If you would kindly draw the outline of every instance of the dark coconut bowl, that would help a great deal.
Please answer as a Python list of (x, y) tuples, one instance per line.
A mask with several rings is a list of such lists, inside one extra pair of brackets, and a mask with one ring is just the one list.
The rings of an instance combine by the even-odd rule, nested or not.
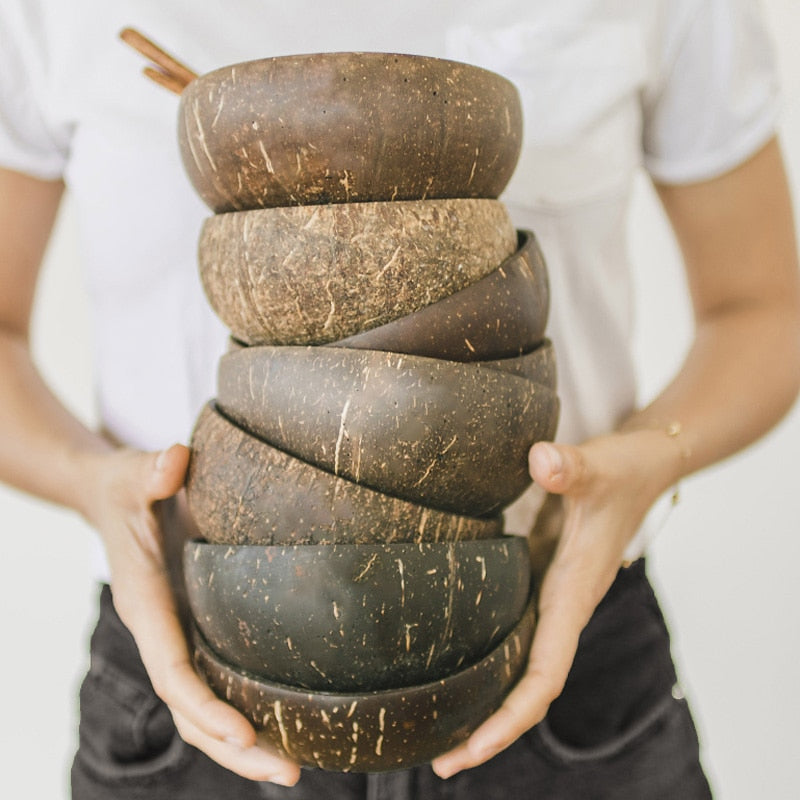
[(182, 93), (179, 111), (178, 138), (185, 169), (198, 194), (216, 212), (280, 206), (457, 197), (498, 197), (511, 177), (519, 155), (522, 133), (522, 112), (517, 90), (509, 81), (496, 74), (467, 64), (413, 55), (344, 52), (277, 57), (231, 65), (196, 78)]
[(500, 517), (477, 518), (440, 511), (384, 494), (324, 471), (263, 442), (231, 423), (210, 404), (200, 413), (193, 432), (186, 488), (189, 509), (202, 537), (210, 541), (229, 544), (347, 544), (400, 542), (442, 541), (497, 537), (503, 532)]
[(251, 721), (267, 744), (301, 765), (343, 772), (382, 772), (425, 764), (466, 740), (473, 731), (500, 706), (523, 672), (527, 662), (535, 624), (535, 605), (532, 595), (519, 622), (503, 641), (477, 663), (440, 680), (416, 686), (365, 693), (330, 693), (314, 692), (268, 681), (231, 666), (213, 652), (198, 633), (195, 640), (195, 660), (198, 670), (216, 694), (237, 708)]
[[(518, 375), (555, 391), (557, 387), (557, 370), (556, 359), (553, 344), (548, 338), (533, 349), (521, 355), (488, 361), (479, 361), (480, 365), (487, 368), (503, 370)], [(228, 346), (228, 352), (237, 352), (248, 347), (231, 336)]]
[(552, 342), (546, 339), (537, 347), (531, 351), (520, 356), (488, 361), (480, 361), (480, 365), (486, 368), (502, 370), (519, 376), (546, 387), (555, 393), (557, 386), (557, 371), (555, 354)]
[(530, 569), (526, 538), (505, 537), (496, 539), (441, 543), (272, 547), (223, 545), (189, 541), (184, 549), (184, 568), (189, 601), (197, 626), (214, 651), (231, 664), (263, 678), (316, 691), (368, 691), (428, 683), (474, 663), (489, 652), (518, 623), (529, 594)]
[(543, 339), (549, 311), (549, 285), (545, 263), (535, 237), (530, 231), (520, 230), (518, 234), (518, 249), (495, 270), (479, 281), (445, 298), (386, 324), (362, 332), (335, 343), (337, 347), (383, 350), (465, 362), (507, 358), (525, 353), (536, 347)]
[(519, 497), (531, 483), (527, 453), (535, 442), (554, 438), (560, 404), (553, 390), (509, 372), (484, 366), (380, 351), (310, 347), (250, 347), (224, 355), (219, 362), (217, 406), (224, 415), (260, 439), (326, 471), (390, 495), (430, 507), (470, 516), (495, 514)]
[(265, 209), (218, 215), (207, 219), (202, 228), (199, 247), (200, 278), (211, 306), (237, 339), (249, 344), (325, 344), (385, 323), (415, 311), (463, 289), (494, 271), (516, 248), (517, 236), (504, 205), (496, 200), (454, 199)]

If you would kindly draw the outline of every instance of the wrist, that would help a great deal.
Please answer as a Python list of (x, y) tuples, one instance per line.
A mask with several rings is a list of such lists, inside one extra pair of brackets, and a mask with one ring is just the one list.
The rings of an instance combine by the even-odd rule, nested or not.
[(99, 506), (110, 471), (110, 458), (118, 450), (102, 437), (98, 436), (66, 449), (63, 455), (63, 474), (69, 477), (66, 482), (68, 495), (65, 504), (81, 515), (92, 527), (99, 528)]
[(664, 425), (641, 427), (625, 427), (616, 433), (626, 441), (630, 449), (631, 465), (634, 472), (640, 478), (636, 481), (642, 514), (646, 513), (653, 503), (667, 491), (677, 492), (677, 485), (687, 473), (687, 465), (692, 452), (684, 438), (680, 423), (672, 422)]

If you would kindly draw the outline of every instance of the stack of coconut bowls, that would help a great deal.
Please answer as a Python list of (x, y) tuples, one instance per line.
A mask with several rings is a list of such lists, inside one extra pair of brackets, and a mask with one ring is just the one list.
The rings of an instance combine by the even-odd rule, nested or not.
[(526, 541), (503, 536), (500, 512), (528, 487), (527, 452), (534, 442), (554, 436), (558, 412), (552, 346), (543, 338), (549, 300), (545, 268), (533, 234), (515, 230), (498, 197), (514, 170), (521, 140), (521, 112), (516, 89), (502, 77), (464, 64), (402, 55), (343, 53), (267, 59), (224, 68), (193, 80), (181, 97), (179, 140), (185, 165), (196, 190), (216, 213), (204, 223), (199, 246), (200, 273), (210, 304), (232, 333), (232, 346), (219, 365), (217, 398), (204, 409), (195, 426), (187, 485), (188, 506), (203, 537), (184, 550), (185, 577), (196, 628), (196, 666), (215, 691), (246, 714), (274, 747), (299, 763), (334, 770), (381, 771), (423, 763), (458, 744), (500, 704), (524, 667), (534, 623)]

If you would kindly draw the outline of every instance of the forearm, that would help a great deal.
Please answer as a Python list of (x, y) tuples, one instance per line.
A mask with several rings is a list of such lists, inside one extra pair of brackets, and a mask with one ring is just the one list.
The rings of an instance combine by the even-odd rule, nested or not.
[(677, 376), (649, 406), (632, 414), (617, 430), (574, 446), (540, 442), (531, 448), (529, 462), (532, 478), (545, 491), (560, 498), (563, 515), (553, 527), (558, 533), (555, 548), (538, 589), (538, 620), (526, 672), (499, 709), (465, 743), (433, 764), (440, 777), (482, 763), (543, 719), (551, 702), (561, 693), (572, 664), (581, 632), (613, 581), (645, 513), (656, 497), (682, 476), (725, 457), (757, 438), (777, 422), (793, 402), (800, 382), (800, 283), (790, 201), (777, 142), (773, 140), (739, 168), (701, 184), (658, 188), (681, 247), (691, 291), (696, 331), (694, 341)]
[(0, 455), (0, 480), (42, 498), (69, 507), (85, 515), (98, 455), (109, 451), (112, 447), (98, 434), (91, 431), (67, 410), (48, 388), (32, 361), (25, 337), (12, 331), (0, 330)]
[(695, 339), (677, 376), (650, 405), (624, 422), (623, 430), (650, 429), (671, 430), (670, 445), (680, 453), (676, 478), (726, 457), (757, 439), (779, 421), (795, 400), (800, 384), (800, 283), (792, 206), (778, 142), (774, 139), (748, 161), (720, 178), (694, 185), (656, 187), (684, 256), (695, 319)]
[(795, 293), (770, 303), (753, 302), (714, 313), (698, 325), (694, 341), (678, 374), (648, 406), (630, 416), (620, 427), (621, 431), (655, 431), (664, 435), (653, 439), (653, 457), (665, 460), (674, 472), (665, 472), (666, 487), (683, 476), (723, 459), (753, 442), (775, 425), (792, 406), (800, 386), (800, 303)]
[(101, 437), (91, 432), (66, 410), (45, 384), (32, 361), (29, 346), (29, 326), (39, 270), (64, 189), (62, 181), (43, 181), (10, 170), (0, 169), (0, 286), (4, 287), (0, 295), (0, 480), (50, 501), (64, 505), (84, 513), (92, 487), (92, 476), (89, 468), (96, 456), (107, 448)]

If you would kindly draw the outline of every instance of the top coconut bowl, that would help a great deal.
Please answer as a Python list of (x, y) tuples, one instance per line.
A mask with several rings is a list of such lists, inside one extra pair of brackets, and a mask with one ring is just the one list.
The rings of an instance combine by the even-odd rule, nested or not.
[(520, 153), (523, 114), (515, 85), (495, 73), (458, 62), (411, 55), (345, 52), (287, 56), (246, 62), (215, 70), (192, 81), (182, 93), (179, 112), (178, 138), (184, 166), (195, 189), (214, 212), (294, 205), (452, 197), (497, 198), (509, 181)]

